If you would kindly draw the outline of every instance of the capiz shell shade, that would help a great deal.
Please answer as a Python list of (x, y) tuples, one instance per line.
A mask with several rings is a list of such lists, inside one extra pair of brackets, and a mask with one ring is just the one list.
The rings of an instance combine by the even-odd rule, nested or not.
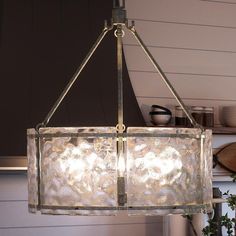
[[(117, 198), (117, 186), (116, 158), (117, 154), (116, 135), (116, 131), (115, 127), (95, 127), (65, 128), (41, 128), (38, 133), (33, 129), (28, 129), (28, 177), (29, 199), (29, 212), (35, 212), (38, 210), (45, 214), (96, 215), (112, 215), (116, 214)], [(39, 160), (36, 159), (39, 155)]]
[(175, 213), (179, 214), (198, 213), (211, 210), (212, 192), (212, 150), (211, 141), (212, 135), (211, 130), (202, 131), (201, 129), (193, 128), (158, 128), (154, 127), (146, 128), (140, 128), (130, 127), (127, 131), (127, 194), (129, 214), (132, 215), (138, 214), (159, 215), (171, 214)]

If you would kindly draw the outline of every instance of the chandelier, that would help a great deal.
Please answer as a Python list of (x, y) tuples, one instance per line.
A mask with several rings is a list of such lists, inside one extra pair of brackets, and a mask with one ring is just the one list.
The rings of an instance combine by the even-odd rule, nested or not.
[[(29, 211), (33, 213), (40, 212), (46, 214), (93, 215), (115, 215), (120, 211), (127, 211), (129, 215), (157, 215), (195, 213), (210, 211), (212, 206), (212, 150), (211, 146), (212, 136), (211, 130), (206, 130), (196, 122), (139, 36), (132, 21), (130, 25), (126, 17), (125, 4), (124, 0), (119, 4), (114, 4), (112, 12), (112, 18), (110, 26), (105, 20), (104, 29), (48, 114), (42, 123), (38, 124), (35, 129), (27, 129), (28, 181)], [(109, 31), (113, 31), (117, 41), (117, 66), (118, 88), (118, 122), (116, 126), (112, 127), (47, 127), (51, 118), (105, 36)], [(192, 124), (192, 128), (160, 127), (126, 127), (123, 123), (123, 92), (122, 69), (122, 39), (124, 35), (124, 28), (131, 32), (181, 107)]]

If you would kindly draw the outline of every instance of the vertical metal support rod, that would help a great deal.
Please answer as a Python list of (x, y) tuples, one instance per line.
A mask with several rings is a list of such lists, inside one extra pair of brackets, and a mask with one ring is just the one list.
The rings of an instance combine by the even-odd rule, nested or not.
[[(122, 48), (122, 37), (124, 36), (124, 32), (122, 28), (122, 24), (117, 24), (117, 28), (114, 33), (117, 39), (117, 70), (118, 90), (118, 120), (117, 129), (118, 133), (123, 133), (125, 129), (125, 127), (123, 123), (123, 69)], [(123, 174), (118, 170), (119, 175), (118, 176), (117, 183), (117, 187), (118, 193), (117, 191), (118, 197), (118, 202), (119, 206), (124, 206), (126, 201), (125, 186), (125, 182)], [(118, 163), (124, 159), (124, 148), (123, 137), (119, 136), (117, 145), (118, 151)], [(119, 169), (119, 164), (118, 167)]]
[(41, 157), (40, 144), (39, 129), (36, 129), (37, 134), (35, 138), (36, 139), (35, 143), (36, 141), (36, 148), (37, 148), (36, 152), (37, 164), (36, 162), (37, 170), (37, 185), (38, 191), (37, 195), (38, 201), (37, 206), (37, 210), (40, 210), (41, 208)]
[(59, 98), (58, 98), (53, 106), (42, 123), (41, 124), (42, 126), (46, 126), (57, 109), (69, 91), (74, 83), (75, 82), (85, 66), (99, 45), (106, 34), (106, 33), (112, 29), (112, 27), (109, 28), (105, 26), (105, 27), (88, 53), (72, 77), (67, 85), (64, 89)]
[(127, 27), (132, 33), (135, 37), (137, 41), (145, 53), (148, 57), (157, 71), (160, 75), (163, 80), (173, 95), (183, 110), (193, 126), (197, 128), (199, 128), (203, 130), (202, 126), (198, 124), (192, 116), (179, 96), (172, 85), (171, 84), (166, 76), (158, 64), (155, 60), (151, 53), (150, 53), (148, 49), (145, 45), (135, 29), (134, 26), (130, 26), (132, 27)]
[(118, 129), (119, 133), (122, 133), (123, 131), (123, 74), (122, 76), (123, 71), (122, 54), (122, 35), (123, 37), (122, 25), (117, 25), (117, 30), (115, 31), (115, 35), (117, 38), (117, 70), (118, 88)]

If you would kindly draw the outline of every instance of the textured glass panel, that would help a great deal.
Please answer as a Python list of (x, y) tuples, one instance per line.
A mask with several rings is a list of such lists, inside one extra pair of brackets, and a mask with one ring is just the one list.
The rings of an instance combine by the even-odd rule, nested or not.
[[(131, 136), (127, 138), (127, 167), (128, 171), (127, 182), (127, 190), (128, 206), (130, 210), (128, 214), (158, 214), (181, 213), (190, 213), (200, 212), (210, 203), (211, 181), (211, 176), (210, 165), (212, 156), (210, 151), (201, 155), (201, 150), (203, 151), (209, 147), (211, 150), (211, 134), (207, 132), (207, 141), (201, 142), (201, 129), (173, 128), (134, 128), (130, 127), (127, 132)], [(182, 135), (186, 136), (184, 139), (177, 136)], [(151, 133), (152, 137), (144, 136)]]
[[(42, 136), (40, 144), (41, 150), (41, 198), (42, 212), (53, 214), (79, 214), (83, 215), (100, 214), (114, 214), (117, 203), (117, 193), (116, 152), (116, 129), (108, 127), (99, 127), (93, 128), (43, 128), (39, 130)], [(104, 135), (97, 136), (99, 133), (114, 134), (113, 137)], [(109, 212), (107, 209), (115, 210)]]
[(38, 193), (37, 166), (36, 151), (37, 153), (37, 145), (35, 139), (35, 133), (36, 133), (34, 129), (28, 129), (27, 132), (27, 147), (28, 167), (28, 172), (27, 170), (28, 178), (28, 195), (29, 211), (33, 213), (34, 212), (35, 213), (37, 209), (38, 201)]

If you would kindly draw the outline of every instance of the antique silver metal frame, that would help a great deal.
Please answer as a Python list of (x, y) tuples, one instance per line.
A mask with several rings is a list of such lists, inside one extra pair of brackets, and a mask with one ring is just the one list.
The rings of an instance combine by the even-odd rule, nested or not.
[[(105, 21), (104, 28), (84, 59), (42, 122), (37, 125), (35, 129), (28, 129), (28, 147), (29, 169), (28, 177), (30, 189), (36, 191), (29, 191), (29, 206), (30, 212), (35, 213), (38, 211), (48, 214), (55, 214), (54, 210), (60, 210), (55, 213), (67, 214), (64, 210), (84, 215), (77, 210), (126, 210), (150, 210), (171, 209), (171, 212), (177, 213), (176, 209), (188, 209), (192, 212), (195, 208), (197, 211), (209, 209), (211, 205), (210, 196), (211, 188), (207, 195), (202, 191), (197, 195), (198, 200), (196, 206), (191, 204), (186, 207), (183, 203), (171, 206), (172, 202), (167, 202), (165, 206), (161, 206), (154, 201), (145, 205), (134, 200), (132, 205), (132, 192), (128, 186), (132, 182), (136, 182), (129, 177), (130, 172), (135, 177), (135, 172), (137, 172), (138, 177), (143, 175), (134, 168), (129, 168), (132, 161), (132, 154), (136, 152), (135, 144), (144, 142), (144, 146), (154, 147), (153, 152), (159, 153), (160, 146), (169, 147), (168, 143), (171, 143), (171, 138), (177, 139), (181, 142), (192, 142), (192, 138), (196, 144), (192, 151), (200, 161), (199, 170), (197, 177), (198, 181), (196, 187), (208, 185), (209, 188), (202, 188), (207, 191), (211, 186), (211, 178), (205, 178), (208, 182), (202, 178), (209, 175), (202, 175), (203, 170), (210, 170), (211, 165), (203, 160), (205, 156), (210, 157), (212, 152), (204, 152), (211, 144), (211, 131), (205, 131), (203, 127), (196, 122), (150, 52), (136, 31), (133, 20), (130, 25), (126, 15), (125, 4), (125, 0), (121, 0), (118, 2), (114, 0), (113, 5), (111, 22), (109, 24)], [(74, 205), (67, 205), (64, 198), (60, 203), (52, 204), (46, 201), (45, 187), (45, 183), (53, 184), (53, 181), (44, 178), (46, 172), (50, 173), (49, 169), (53, 169), (53, 164), (60, 162), (60, 153), (54, 154), (54, 148), (52, 152), (56, 159), (51, 158), (50, 154), (45, 152), (45, 146), (57, 147), (50, 141), (67, 139), (69, 137), (87, 141), (96, 137), (112, 137), (112, 147), (111, 158), (115, 157), (113, 165), (111, 168), (104, 164), (102, 171), (106, 172), (111, 169), (115, 175), (107, 173), (113, 177), (111, 182), (112, 188), (108, 190), (117, 196), (112, 196), (112, 203), (101, 205), (93, 204), (94, 194), (95, 191), (88, 190), (89, 194), (92, 193), (92, 197), (89, 205), (88, 203), (77, 206), (77, 198)], [(107, 34), (111, 30), (116, 38), (117, 57), (118, 109), (117, 126), (109, 127), (88, 127), (88, 129), (83, 127), (46, 127), (62, 102), (74, 84), (92, 56)], [(125, 34), (125, 29), (132, 34), (154, 67), (185, 113), (191, 124), (195, 130), (186, 128), (180, 130), (179, 128), (166, 128), (130, 127), (126, 128), (124, 124), (123, 113), (123, 43), (122, 41)], [(83, 171), (77, 171), (82, 164), (76, 166), (70, 162), (65, 169), (75, 166), (76, 171), (71, 173), (76, 176), (76, 172), (80, 174)], [(86, 159), (87, 152), (79, 154), (75, 151), (76, 158)], [(53, 173), (51, 180), (63, 173), (63, 177), (68, 175), (61, 169), (57, 174)], [(80, 148), (81, 143), (76, 141), (75, 145), (70, 143), (69, 149)], [(90, 180), (86, 178), (77, 181), (80, 183), (86, 182), (94, 184), (94, 177)], [(62, 159), (68, 160), (72, 160), (74, 156), (66, 152)], [(163, 144), (159, 143), (157, 137), (165, 137)], [(159, 169), (155, 172), (159, 172), (161, 164), (155, 162), (154, 166)], [(100, 147), (106, 146), (106, 142), (102, 138)], [(165, 157), (173, 152), (167, 149), (164, 154)], [(160, 188), (154, 181), (154, 185), (149, 186), (149, 190), (155, 187)], [(179, 147), (185, 150), (177, 141), (175, 152)], [(112, 161), (107, 158), (102, 158), (107, 164)], [(97, 150), (93, 152), (102, 156), (101, 152)], [(104, 175), (99, 172), (96, 179)], [(139, 184), (134, 185), (133, 189), (138, 189)], [(100, 188), (102, 184), (97, 181), (97, 186)], [(94, 149), (98, 145), (91, 142)], [(180, 153), (181, 157), (185, 158), (185, 153)], [(191, 175), (193, 169), (191, 164), (191, 170), (189, 175)], [(84, 170), (90, 174), (89, 168)], [(56, 197), (64, 195), (62, 194), (56, 194)], [(148, 148), (147, 153), (152, 153)], [(140, 156), (145, 156), (143, 151)], [(159, 192), (155, 188), (153, 192)], [(82, 198), (87, 199), (88, 195)], [(44, 163), (52, 164), (48, 166)], [(157, 199), (156, 194), (153, 199)], [(61, 143), (58, 146), (63, 147)], [(135, 195), (139, 193), (134, 191)], [(110, 132), (107, 128), (111, 128)], [(71, 134), (70, 130), (74, 130)], [(99, 167), (92, 168), (94, 170)], [(73, 182), (70, 186), (74, 186)], [(180, 195), (182, 198), (182, 190)], [(105, 151), (105, 154), (110, 153)]]
[[(57, 100), (43, 121), (36, 126), (36, 141), (38, 148), (37, 156), (38, 176), (40, 176), (40, 164), (41, 160), (40, 145), (40, 139), (39, 128), (46, 127), (52, 117), (71, 88), (78, 78), (80, 74), (104, 38), (108, 32), (114, 30), (114, 34), (117, 39), (117, 70), (118, 92), (118, 121), (116, 127), (118, 136), (117, 137), (117, 152), (118, 160), (124, 152), (124, 142), (126, 134), (126, 128), (123, 121), (123, 71), (122, 44), (123, 46), (122, 39), (125, 35), (124, 28), (125, 28), (134, 35), (135, 38), (163, 80), (179, 104), (182, 108), (194, 128), (200, 128), (203, 132), (203, 128), (198, 124), (196, 122), (173, 87), (148, 49), (144, 44), (137, 32), (134, 25), (134, 21), (133, 20), (130, 26), (126, 15), (125, 4), (125, 0), (121, 0), (122, 3), (116, 4), (116, 1), (113, 1), (112, 17), (110, 25), (105, 21), (104, 27), (101, 33), (82, 62)], [(123, 176), (118, 176), (117, 182), (118, 198), (118, 203), (120, 207), (124, 206), (127, 200), (125, 188), (125, 180)], [(39, 190), (38, 195), (39, 207), (40, 205), (40, 192)], [(40, 178), (38, 178), (38, 189), (40, 189)]]

